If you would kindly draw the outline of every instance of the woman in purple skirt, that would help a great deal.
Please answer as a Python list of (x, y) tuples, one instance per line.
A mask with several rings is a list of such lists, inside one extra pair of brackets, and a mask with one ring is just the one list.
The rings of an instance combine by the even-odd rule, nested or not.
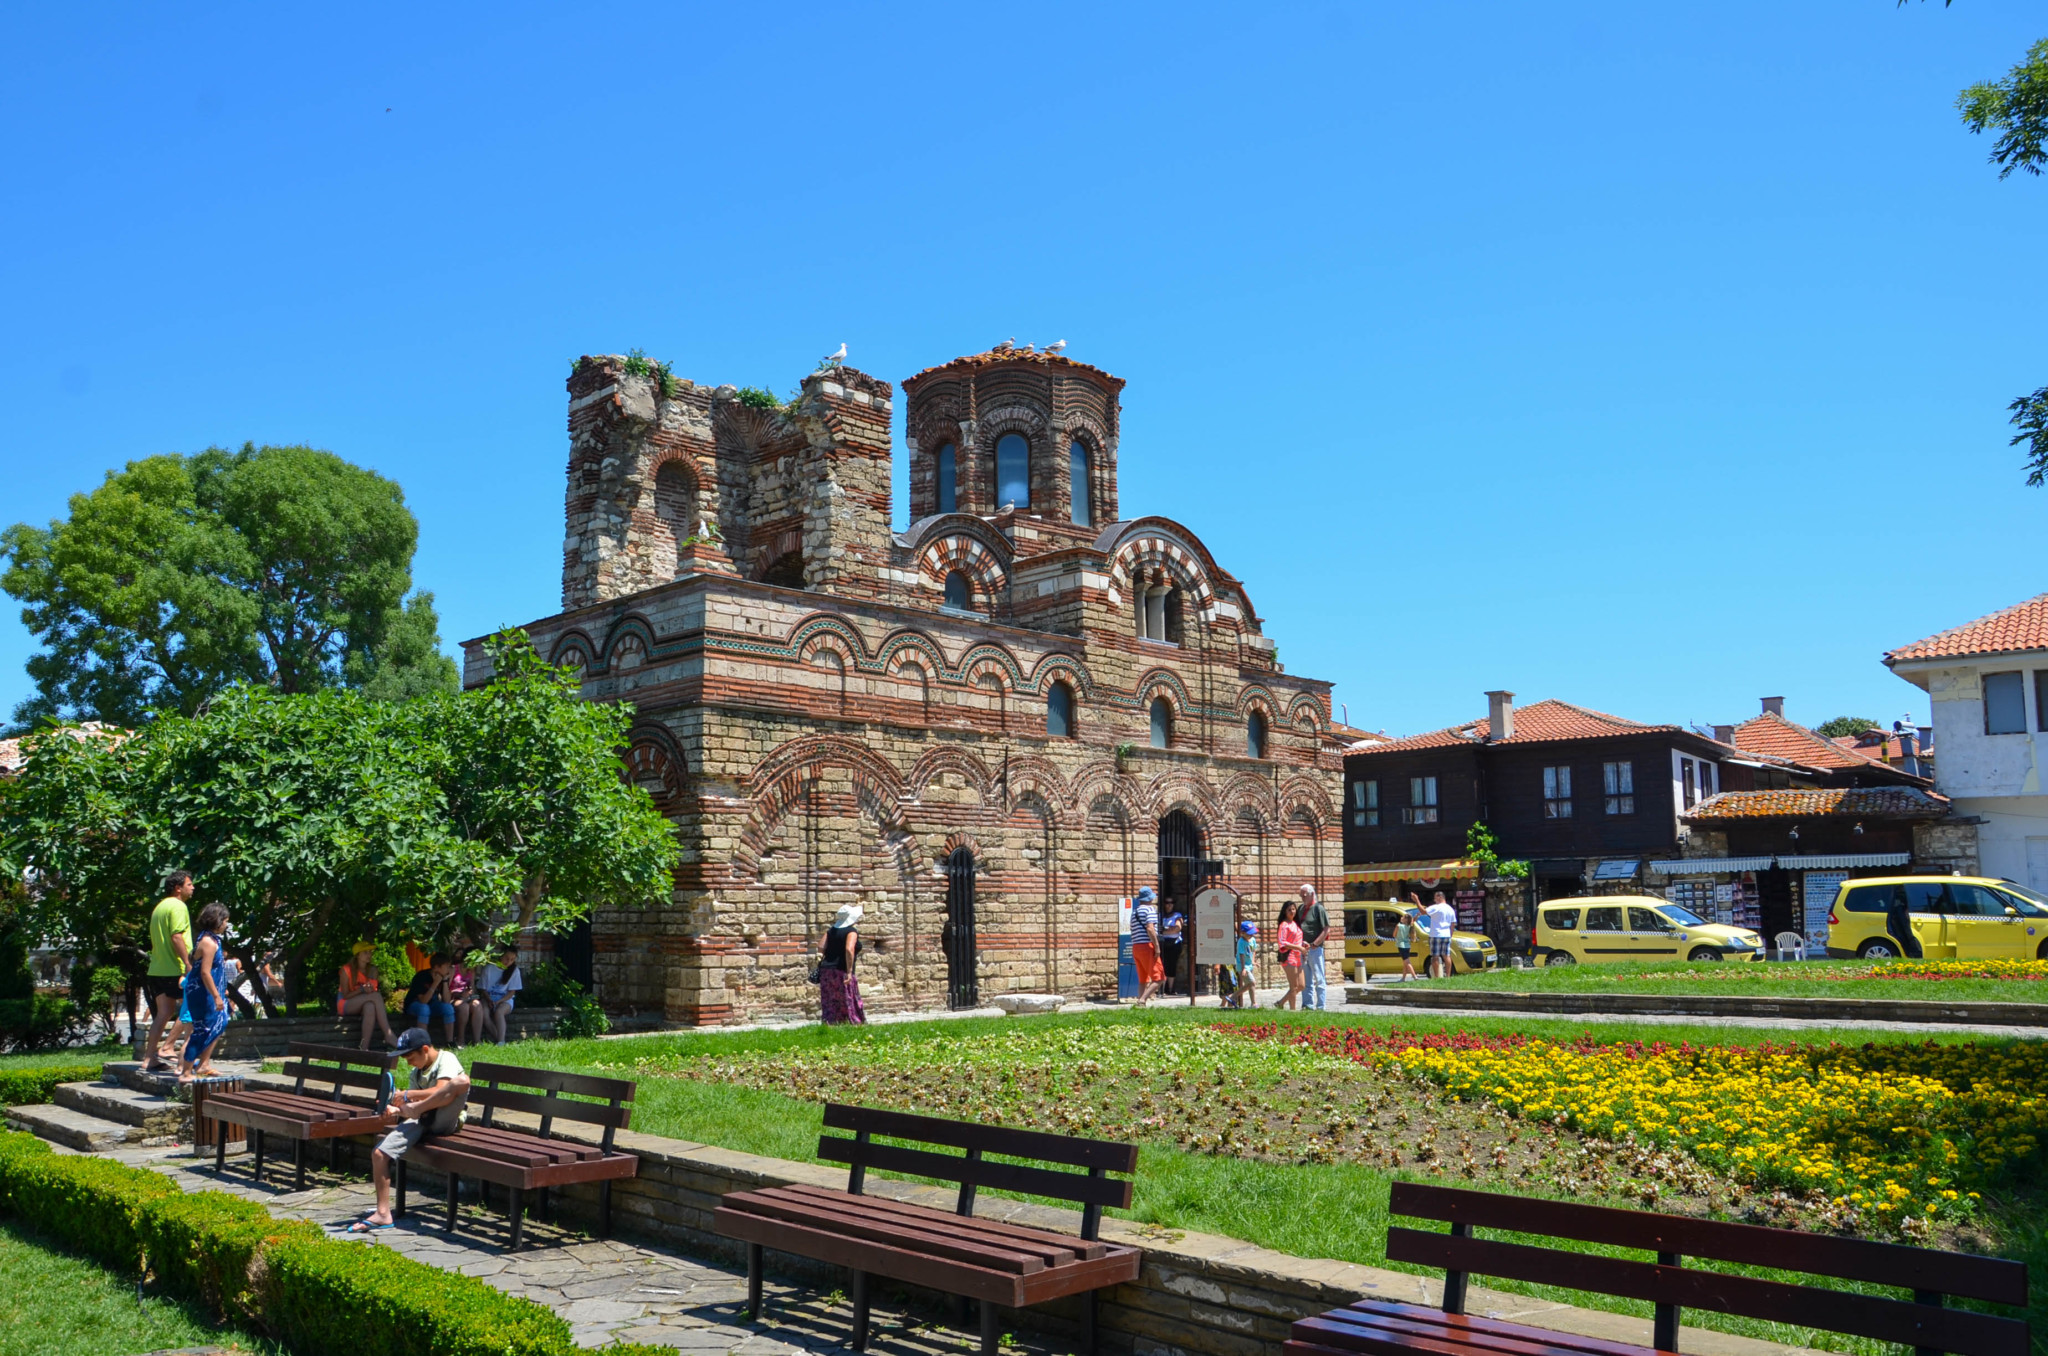
[(825, 937), (818, 972), (823, 1022), (827, 1024), (865, 1024), (865, 1013), (859, 992), (855, 968), (859, 950), (858, 923), (864, 911), (860, 904), (848, 904), (839, 908)]

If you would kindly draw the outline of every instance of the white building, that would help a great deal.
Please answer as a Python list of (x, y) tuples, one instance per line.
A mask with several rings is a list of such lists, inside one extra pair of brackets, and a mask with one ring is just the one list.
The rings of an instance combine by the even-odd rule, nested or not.
[(2023, 883), (2038, 891), (2048, 890), (2048, 779), (2044, 779), (2043, 755), (2048, 752), (2048, 593), (1889, 652), (1884, 661), (1897, 675), (1928, 692), (1931, 700), (1935, 747), (1941, 752), (1935, 770), (1936, 790), (1952, 799), (1956, 815), (1979, 818), (1978, 841), (1982, 873)]

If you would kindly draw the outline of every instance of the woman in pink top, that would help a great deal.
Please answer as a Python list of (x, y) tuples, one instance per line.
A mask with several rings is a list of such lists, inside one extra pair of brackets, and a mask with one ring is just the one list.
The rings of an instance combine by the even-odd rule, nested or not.
[(1296, 920), (1296, 904), (1291, 901), (1282, 904), (1278, 917), (1276, 947), (1288, 985), (1287, 992), (1276, 1006), (1299, 1009), (1299, 997), (1304, 987), (1303, 957), (1305, 946), (1304, 936)]

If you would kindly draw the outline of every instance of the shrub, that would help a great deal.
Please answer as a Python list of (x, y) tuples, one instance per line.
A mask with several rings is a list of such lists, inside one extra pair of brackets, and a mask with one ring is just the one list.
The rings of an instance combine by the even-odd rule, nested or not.
[(144, 1247), (140, 1226), (140, 1212), (164, 1198), (181, 1194), (175, 1183), (158, 1173), (95, 1157), (29, 1153), (0, 1159), (0, 1167), (11, 1208), (52, 1239), (108, 1265), (132, 1272), (140, 1268)]
[(31, 1135), (15, 1132), (0, 1132), (0, 1212), (13, 1212), (12, 1186), (17, 1174), (16, 1164), (21, 1160), (48, 1156), (52, 1151), (47, 1143)]
[(568, 1324), (542, 1305), (499, 1292), (478, 1279), (433, 1269), (389, 1250), (321, 1239), (285, 1242), (268, 1250), (262, 1310), (266, 1325), (299, 1356), (566, 1356), (576, 1350)]
[(258, 1255), (268, 1246), (286, 1241), (319, 1240), (322, 1231), (309, 1221), (275, 1220), (260, 1203), (217, 1192), (182, 1193), (153, 1203), (139, 1215), (138, 1228), (146, 1258), (160, 1285), (175, 1293), (199, 1297), (214, 1313), (246, 1322), (260, 1322), (252, 1280)]
[(0, 1105), (15, 1106), (40, 1104), (50, 1100), (56, 1086), (65, 1083), (97, 1080), (101, 1075), (101, 1066), (97, 1064), (67, 1064), (0, 1072)]
[(579, 983), (568, 976), (559, 962), (551, 960), (531, 968), (521, 997), (538, 1007), (558, 1007), (563, 1010), (554, 1033), (560, 1039), (583, 1039), (602, 1035), (610, 1030), (610, 1023), (601, 1006)]

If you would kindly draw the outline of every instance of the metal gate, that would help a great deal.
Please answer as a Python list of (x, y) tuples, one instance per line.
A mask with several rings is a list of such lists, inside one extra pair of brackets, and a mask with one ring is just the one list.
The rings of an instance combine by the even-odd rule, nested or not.
[[(1172, 810), (1159, 819), (1157, 837), (1159, 915), (1162, 920), (1177, 912), (1192, 918), (1193, 897), (1201, 882), (1201, 832), (1198, 822), (1186, 810)], [(1173, 962), (1174, 973), (1168, 975), (1168, 992), (1183, 993), (1188, 979), (1193, 978), (1196, 993), (1206, 991), (1203, 975), (1192, 974), (1191, 947), (1176, 956), (1162, 958)]]
[(975, 885), (975, 862), (972, 850), (961, 846), (946, 859), (947, 880), (946, 915), (942, 935), (948, 970), (948, 1002), (954, 1010), (979, 1007), (976, 965)]

